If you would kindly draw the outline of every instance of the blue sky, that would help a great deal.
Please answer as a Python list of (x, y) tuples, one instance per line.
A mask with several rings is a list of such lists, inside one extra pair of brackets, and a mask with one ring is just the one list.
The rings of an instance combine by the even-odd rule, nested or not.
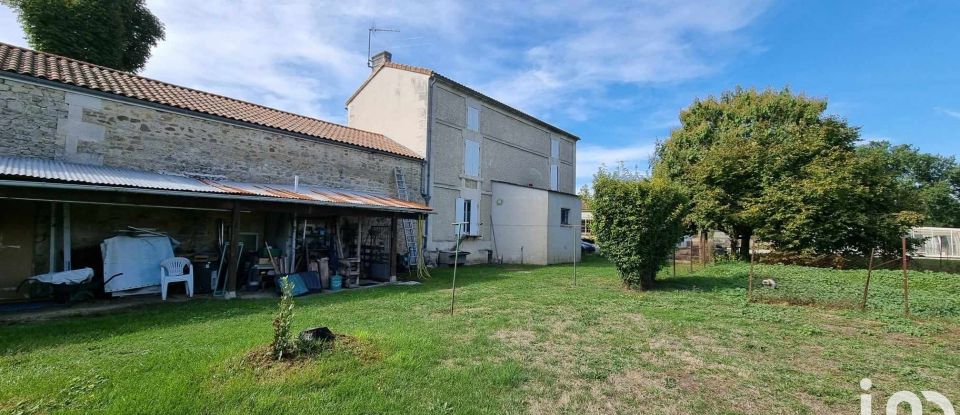
[[(365, 65), (367, 30), (371, 25), (401, 30), (376, 36), (373, 48), (391, 50), (395, 61), (429, 67), (582, 137), (578, 153), (578, 182), (586, 184), (599, 165), (622, 162), (645, 170), (655, 141), (678, 125), (677, 113), (697, 98), (718, 94), (739, 85), (757, 88), (790, 86), (794, 91), (829, 99), (829, 111), (862, 128), (863, 139), (881, 139), (916, 145), (924, 151), (952, 155), (960, 150), (960, 29), (960, 2), (944, 0), (919, 1), (711, 0), (617, 2), (564, 0), (533, 2), (501, 1), (306, 1), (148, 1), (149, 6), (167, 26), (167, 39), (158, 46), (142, 75), (338, 122), (346, 121), (343, 102), (368, 73)], [(12, 11), (0, 5), (0, 41), (26, 46)]]

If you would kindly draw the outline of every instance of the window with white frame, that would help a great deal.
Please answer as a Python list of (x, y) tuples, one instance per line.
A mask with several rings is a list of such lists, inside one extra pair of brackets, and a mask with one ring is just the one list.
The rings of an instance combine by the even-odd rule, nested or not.
[(472, 177), (480, 177), (480, 143), (470, 139), (464, 139), (464, 175)]
[(463, 222), (460, 228), (460, 236), (480, 236), (479, 209), (477, 201), (472, 199), (457, 198), (456, 202), (455, 217), (457, 222)]
[(479, 131), (480, 109), (476, 107), (467, 105), (467, 120), (466, 125), (467, 129), (474, 131)]

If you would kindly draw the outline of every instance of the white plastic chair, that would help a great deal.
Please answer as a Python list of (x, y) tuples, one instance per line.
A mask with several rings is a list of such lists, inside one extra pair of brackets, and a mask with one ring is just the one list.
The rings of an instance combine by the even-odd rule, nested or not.
[[(175, 282), (185, 282), (186, 286), (186, 290), (189, 297), (193, 297), (193, 266), (187, 258), (179, 257), (174, 257), (162, 261), (160, 265), (160, 280), (162, 299), (165, 301), (167, 297), (168, 284)], [(183, 269), (187, 269), (186, 273)]]

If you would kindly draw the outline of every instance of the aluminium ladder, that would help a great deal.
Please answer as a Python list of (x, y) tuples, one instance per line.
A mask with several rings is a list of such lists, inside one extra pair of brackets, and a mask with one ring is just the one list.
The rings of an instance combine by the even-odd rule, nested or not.
[[(401, 225), (403, 229), (404, 238), (409, 255), (408, 267), (412, 268), (416, 266), (417, 262), (417, 246), (415, 226), (413, 219), (400, 219)], [(402, 200), (409, 201), (408, 192), (403, 172), (399, 167), (395, 167), (395, 176), (398, 196)]]

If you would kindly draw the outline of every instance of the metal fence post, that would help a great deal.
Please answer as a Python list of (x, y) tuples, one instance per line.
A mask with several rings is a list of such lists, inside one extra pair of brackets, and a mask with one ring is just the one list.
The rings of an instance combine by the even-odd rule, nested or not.
[(907, 246), (907, 238), (903, 236), (902, 241), (902, 251), (903, 287), (904, 310), (905, 316), (910, 316), (909, 301), (909, 288)]
[(678, 251), (677, 247), (675, 246), (672, 257), (672, 271), (673, 277), (676, 277), (676, 258)]
[(752, 302), (753, 281), (754, 277), (754, 249), (751, 243), (750, 254), (749, 276), (748, 289), (748, 302)]
[(577, 257), (581, 250), (580, 247), (580, 237), (578, 234), (576, 227), (572, 227), (574, 236), (573, 255), (573, 284), (576, 288), (577, 282)]
[(455, 245), (454, 266), (452, 281), (451, 311), (451, 315), (455, 314), (454, 313), (455, 302), (456, 286), (456, 278), (458, 265), (460, 254), (459, 247), (460, 245), (461, 233), (463, 222), (458, 222), (454, 224), (457, 228), (456, 235), (457, 240)]

